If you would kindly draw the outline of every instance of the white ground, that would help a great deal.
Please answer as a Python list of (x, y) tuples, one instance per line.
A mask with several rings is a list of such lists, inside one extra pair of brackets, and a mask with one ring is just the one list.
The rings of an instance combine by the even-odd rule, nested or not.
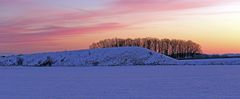
[(19, 55), (5, 56), (7, 57), (0, 56), (0, 65), (5, 66), (16, 66), (20, 65), (27, 66), (42, 66), (47, 62), (51, 61), (53, 67), (54, 66), (115, 66), (136, 65), (240, 65), (240, 58), (235, 58), (217, 59), (213, 59), (191, 60), (177, 60), (169, 57), (144, 48), (138, 47), (121, 47), (117, 48), (109, 48), (95, 49), (83, 50), (75, 51), (55, 52), (43, 53), (31, 54)]
[[(114, 66), (135, 65), (165, 65), (176, 64), (177, 60), (174, 59), (169, 57), (141, 47), (120, 47), (118, 48), (111, 48), (93, 49), (85, 50), (73, 51), (57, 52), (41, 53), (33, 54), (19, 55), (15, 55), (4, 57), (0, 57), (0, 65), (9, 66), (23, 65), (26, 66), (39, 66), (49, 60), (53, 61), (52, 62), (52, 66), (96, 66), (100, 65), (109, 66)], [(21, 60), (21, 64), (19, 64), (19, 60)]]
[(134, 66), (112, 67), (51, 67), (47, 68), (33, 67), (0, 67), (0, 98), (3, 99), (240, 99), (240, 66), (222, 66), (218, 65), (212, 66), (202, 66)]

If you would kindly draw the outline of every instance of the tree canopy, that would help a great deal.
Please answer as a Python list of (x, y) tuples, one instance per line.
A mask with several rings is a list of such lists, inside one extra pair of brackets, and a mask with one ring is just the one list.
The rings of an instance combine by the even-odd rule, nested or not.
[(168, 39), (148, 38), (143, 38), (129, 39), (131, 38), (125, 39), (118, 38), (114, 38), (112, 39), (108, 39), (102, 40), (98, 42), (91, 44), (90, 47), (91, 49), (100, 48), (120, 47), (133, 46), (141, 47), (149, 49), (157, 52), (163, 54), (176, 58), (180, 58), (193, 57), (194, 55), (202, 53), (201, 46), (198, 44), (190, 40), (186, 40)]

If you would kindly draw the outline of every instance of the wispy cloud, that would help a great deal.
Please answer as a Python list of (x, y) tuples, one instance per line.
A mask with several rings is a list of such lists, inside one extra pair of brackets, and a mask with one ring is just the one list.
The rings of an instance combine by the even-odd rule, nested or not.
[[(164, 14), (169, 13), (180, 12), (184, 10), (194, 9), (222, 5), (228, 2), (234, 2), (239, 0), (103, 0), (106, 2), (105, 5), (101, 5), (92, 9), (88, 9), (80, 7), (76, 8), (70, 8), (62, 6), (60, 7), (56, 5), (58, 1), (54, 2), (54, 4), (46, 4), (49, 2), (41, 2), (47, 0), (0, 0), (0, 11), (2, 12), (0, 16), (0, 48), (3, 43), (13, 44), (15, 43), (30, 42), (53, 41), (57, 39), (61, 38), (67, 35), (78, 35), (92, 33), (107, 32), (115, 30), (127, 29), (129, 27), (140, 24), (144, 24), (153, 21), (160, 21), (171, 20), (179, 16), (169, 16)], [(230, 13), (236, 13), (231, 11), (229, 12), (220, 12), (218, 13), (214, 12), (204, 13), (209, 15), (213, 14)], [(191, 13), (188, 15), (196, 15), (200, 13)], [(67, 0), (59, 0), (62, 2), (70, 2)], [(138, 16), (135, 14), (142, 14), (142, 16)], [(157, 13), (157, 15), (153, 15), (152, 13)], [(99, 0), (95, 1), (99, 3)], [(84, 1), (79, 1), (80, 3)]]
[[(31, 29), (24, 29), (26, 28), (21, 29), (17, 29), (11, 28), (5, 29), (5, 31), (7, 33), (0, 33), (0, 42), (3, 43), (14, 43), (29, 42), (33, 42), (49, 40), (55, 40), (51, 38), (54, 38), (69, 35), (82, 34), (100, 32), (109, 31), (113, 30), (120, 29), (127, 27), (127, 25), (125, 25), (118, 23), (101, 23), (103, 24), (98, 24), (89, 26), (81, 27), (60, 27), (50, 26), (41, 28)], [(4, 30), (0, 30), (0, 31), (4, 31)], [(9, 39), (10, 38), (12, 39)]]
[(232, 2), (237, 0), (117, 0), (113, 2), (112, 8), (117, 11), (136, 13), (137, 12), (143, 12), (160, 11), (169, 11), (178, 10), (189, 9), (205, 7), (217, 5), (226, 2)]

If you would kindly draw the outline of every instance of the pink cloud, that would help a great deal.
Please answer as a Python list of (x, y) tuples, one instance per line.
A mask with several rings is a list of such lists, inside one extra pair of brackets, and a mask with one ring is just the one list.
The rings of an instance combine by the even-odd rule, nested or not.
[(199, 8), (204, 7), (217, 5), (224, 2), (232, 2), (237, 0), (116, 0), (112, 6), (115, 10), (118, 10), (122, 12), (129, 12), (133, 13), (140, 12), (159, 11), (166, 11), (179, 10), (188, 9)]
[[(101, 17), (121, 15), (131, 13), (140, 13), (156, 11), (155, 12), (163, 11), (167, 11), (197, 8), (215, 5), (227, 0), (203, 0), (199, 1), (193, 0), (114, 0), (110, 6), (105, 9), (101, 9), (92, 11), (84, 10), (77, 11), (67, 10), (63, 10), (52, 8), (41, 8), (37, 7), (37, 8), (27, 12), (25, 17), (20, 17), (11, 19), (0, 23), (1, 28), (0, 29), (0, 33), (1, 37), (17, 37), (13, 40), (19, 41), (23, 40), (24, 41), (29, 41), (31, 40), (36, 41), (45, 39), (44, 35), (52, 36), (67, 35), (77, 34), (90, 33), (101, 31), (108, 31), (123, 28), (128, 25), (122, 25), (121, 21), (114, 23), (108, 21), (108, 19), (104, 19), (107, 23), (98, 22), (93, 24), (92, 23), (84, 26), (67, 26), (66, 24), (70, 23), (75, 24), (83, 23), (83, 24), (87, 23), (92, 20), (97, 20), (97, 18)], [(0, 3), (9, 3), (26, 2), (30, 0), (1, 0)], [(37, 39), (29, 39), (34, 38), (37, 36), (41, 37)], [(5, 38), (0, 41), (6, 40)], [(229, 1), (235, 1), (231, 0)]]
[[(101, 9), (93, 11), (84, 10), (84, 11), (80, 10), (79, 12), (77, 11), (58, 9), (46, 7), (38, 8), (38, 7), (35, 9), (24, 13), (24, 17), (16, 17), (12, 19), (12, 18), (7, 21), (4, 21), (4, 25), (0, 23), (0, 26), (6, 28), (10, 28), (8, 30), (12, 29), (8, 32), (10, 32), (14, 29), (19, 30), (26, 27), (27, 26), (32, 27), (35, 25), (44, 25), (42, 26), (61, 24), (63, 27), (65, 23), (66, 24), (70, 23), (77, 24), (81, 22), (82, 23), (87, 23), (92, 20), (95, 20), (100, 21), (96, 19), (102, 17), (112, 17), (130, 13), (140, 13), (151, 12), (168, 11), (185, 9), (189, 9), (203, 7), (214, 5), (222, 2), (227, 0), (203, 0), (199, 1), (193, 0), (114, 0), (110, 6), (109, 6), (105, 9)], [(29, 1), (27, 0), (3, 0), (0, 2), (14, 2), (14, 1), (18, 2)], [(106, 21), (109, 19), (103, 19)], [(7, 32), (5, 28), (5, 30), (3, 31)], [(231, 0), (229, 1), (233, 1), (235, 0)]]
[[(77, 21), (86, 22), (101, 17), (106, 17), (112, 16), (112, 17), (130, 13), (136, 13), (153, 12), (178, 10), (187, 9), (197, 8), (216, 5), (223, 2), (228, 2), (237, 1), (235, 0), (110, 0), (108, 0), (113, 2), (104, 9), (101, 9), (90, 11), (82, 9), (79, 9), (79, 11), (75, 11), (62, 9), (39, 5), (36, 7), (32, 8), (21, 15), (22, 17), (17, 16), (12, 19), (11, 17), (9, 21), (7, 21), (3, 22), (8, 24), (7, 26), (29, 25), (36, 24), (48, 24), (52, 25), (57, 24), (61, 24), (68, 23), (72, 21)], [(26, 2), (31, 0), (0, 0), (0, 3), (8, 2), (11, 3)], [(36, 6), (36, 1), (35, 4)]]
[(79, 34), (90, 33), (100, 32), (105, 31), (109, 31), (118, 29), (122, 29), (128, 26), (126, 25), (125, 25), (118, 23), (103, 23), (95, 25), (85, 27), (81, 27), (67, 28), (60, 29), (56, 31), (52, 32), (52, 34), (63, 35)]
[(24, 16), (21, 15), (17, 17), (10, 18), (1, 23), (4, 23), (2, 24), (0, 23), (1, 26), (9, 26), (26, 25), (39, 24), (52, 23), (61, 22), (70, 21), (81, 20), (83, 21), (94, 16), (95, 14), (90, 13), (92, 14), (78, 12), (74, 11), (59, 11), (60, 9), (56, 10), (58, 9), (45, 10), (47, 9), (36, 9), (38, 10), (29, 11), (25, 13), (24, 12)]
[[(2, 30), (0, 30), (0, 42), (3, 43), (15, 43), (28, 42), (32, 42), (47, 41), (45, 40), (50, 41), (58, 39), (57, 37), (65, 36), (68, 35), (83, 34), (100, 32), (109, 31), (118, 29), (122, 29), (128, 26), (118, 23), (101, 23), (103, 24), (98, 24), (89, 26), (81, 27), (57, 27), (51, 26), (43, 28), (35, 29), (30, 29), (26, 30), (22, 29), (13, 29), (9, 28), (9, 30), (4, 30), (9, 32), (4, 34)], [(10, 38), (12, 39), (9, 39)]]
[[(20, 9), (20, 15), (11, 17), (7, 17), (6, 19), (0, 19), (0, 48), (4, 44), (16, 44), (31, 43), (35, 44), (41, 42), (47, 41), (49, 42), (58, 40), (67, 35), (84, 34), (91, 33), (104, 32), (108, 32), (113, 30), (124, 29), (133, 25), (140, 24), (139, 22), (146, 23), (152, 21), (156, 21), (152, 16), (148, 16), (148, 12), (156, 12), (179, 11), (189, 9), (199, 8), (213, 6), (223, 3), (228, 2), (239, 1), (237, 0), (108, 0), (112, 2), (105, 7), (101, 9), (90, 10), (80, 9), (75, 9), (55, 8), (50, 6), (39, 4), (33, 0), (0, 0), (0, 5), (4, 5), (6, 6), (11, 5), (11, 7), (16, 9)], [(159, 16), (162, 18), (158, 18), (157, 21), (171, 20), (177, 16)], [(131, 16), (137, 13), (142, 13), (147, 16), (137, 17), (139, 16)], [(124, 18), (120, 16), (126, 16)]]

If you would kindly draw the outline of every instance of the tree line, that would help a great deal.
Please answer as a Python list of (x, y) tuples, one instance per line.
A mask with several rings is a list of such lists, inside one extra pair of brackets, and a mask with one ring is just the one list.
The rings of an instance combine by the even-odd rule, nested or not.
[(90, 49), (101, 48), (119, 47), (130, 46), (134, 46), (146, 48), (157, 52), (163, 54), (170, 56), (174, 58), (178, 58), (179, 59), (183, 58), (192, 57), (195, 55), (201, 54), (202, 53), (201, 46), (198, 44), (190, 40), (185, 41), (187, 40), (168, 39), (149, 38), (143, 38), (129, 39), (131, 38), (125, 39), (118, 38), (114, 38), (112, 39), (108, 39), (102, 40), (98, 42), (94, 43), (90, 45)]

